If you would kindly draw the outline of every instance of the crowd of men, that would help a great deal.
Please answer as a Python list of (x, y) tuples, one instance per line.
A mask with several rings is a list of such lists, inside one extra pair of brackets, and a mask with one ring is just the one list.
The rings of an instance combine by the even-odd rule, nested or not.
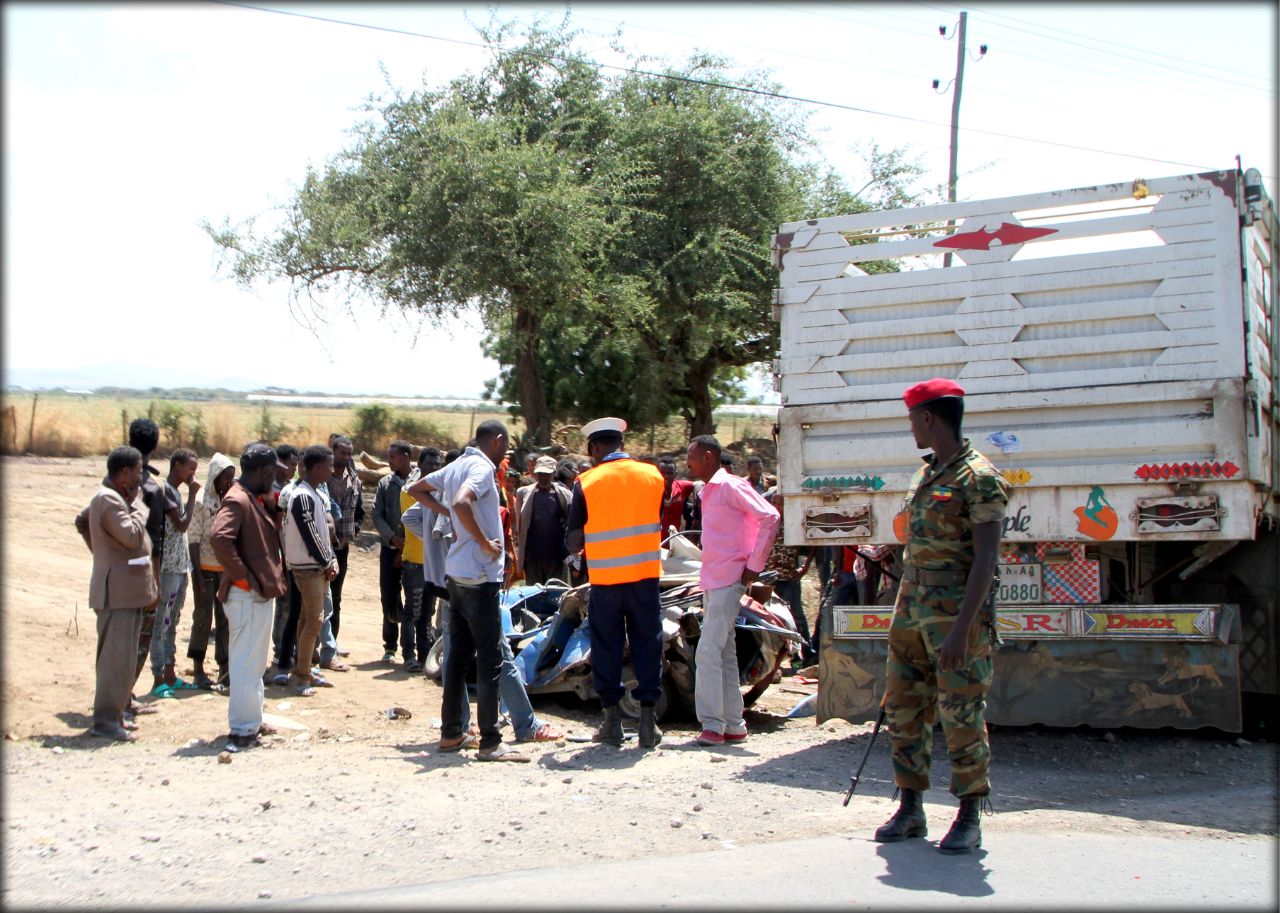
[[(897, 590), (886, 699), (894, 734), (895, 779), (904, 796), (898, 812), (875, 836), (887, 842), (925, 834), (920, 794), (928, 785), (928, 735), (936, 704), (946, 732), (961, 813), (941, 848), (964, 852), (979, 844), (978, 805), (989, 792), (983, 703), (990, 678), (989, 652), (975, 635), (977, 608), (987, 600), (1006, 491), (996, 471), (960, 437), (964, 391), (948, 380), (913, 386), (905, 395), (917, 444), (933, 451), (906, 498), (909, 537), (904, 564), (897, 546), (802, 550), (777, 541), (783, 505), (758, 456), (748, 457), (745, 477), (732, 473), (733, 457), (710, 434), (693, 438), (685, 453), (690, 479), (679, 479), (674, 459), (636, 460), (624, 450), (625, 420), (607, 417), (583, 426), (590, 460), (579, 463), (533, 454), (513, 487), (507, 429), (498, 421), (482, 422), (466, 449), (446, 452), (393, 440), (373, 498), (372, 525), (378, 536), (383, 659), (420, 673), (436, 639), (442, 638), (441, 752), (475, 749), (481, 761), (527, 762), (530, 757), (502, 740), (500, 707), (504, 704), (518, 742), (558, 741), (565, 735), (535, 715), (500, 622), (500, 589), (514, 581), (588, 583), (593, 682), (603, 713), (592, 740), (619, 746), (625, 742), (620, 713), (624, 651), (629, 651), (640, 709), (638, 744), (647, 750), (662, 742), (654, 710), (662, 691), (661, 560), (663, 540), (680, 531), (700, 540), (703, 605), (694, 696), (699, 745), (735, 744), (747, 739), (735, 646), (735, 620), (747, 589), (767, 570), (794, 612), (804, 665), (813, 660), (820, 632), (808, 633), (800, 582), (815, 559), (831, 604), (870, 604)], [(164, 477), (150, 462), (159, 438), (155, 422), (138, 418), (130, 427), (130, 441), (107, 457), (107, 477), (75, 523), (94, 557), (89, 599), (99, 621), (92, 734), (132, 742), (138, 715), (154, 709), (132, 693), (149, 658), (156, 699), (199, 687), (228, 694), (228, 751), (249, 748), (274, 731), (263, 719), (264, 685), (288, 685), (299, 698), (334, 685), (330, 673), (349, 671), (337, 639), (349, 550), (364, 519), (362, 482), (354, 467), (352, 441), (340, 433), (303, 449), (252, 442), (238, 460), (214, 453), (201, 486), (195, 453), (175, 449)], [(175, 675), (176, 637), (189, 582), (194, 598), (190, 683)], [(466, 674), (476, 667), (476, 722), (472, 727)], [(211, 632), (215, 645), (216, 675), (204, 669)]]
[[(406, 672), (421, 673), (436, 639), (450, 640), (448, 552), (456, 546), (459, 556), (476, 539), (465, 526), (455, 534), (454, 505), (443, 505), (429, 479), (457, 460), (492, 475), (500, 547), (495, 584), (586, 583), (591, 552), (604, 549), (611, 554), (596, 558), (590, 622), (605, 721), (597, 740), (622, 743), (618, 710), (623, 644), (630, 644), (643, 679), (636, 693), (642, 707), (643, 745), (658, 744), (650, 710), (660, 694), (661, 635), (657, 612), (658, 548), (676, 532), (704, 540), (712, 637), (723, 651), (703, 661), (704, 745), (738, 738), (740, 720), (726, 720), (717, 696), (731, 688), (710, 689), (714, 670), (727, 681), (736, 595), (724, 589), (735, 575), (717, 566), (716, 546), (732, 532), (757, 528), (760, 541), (746, 544), (759, 571), (773, 572), (777, 592), (790, 603), (802, 637), (800, 665), (816, 660), (816, 640), (809, 633), (799, 585), (818, 551), (784, 546), (775, 534), (781, 506), (759, 456), (749, 456), (743, 478), (733, 474), (733, 455), (707, 436), (690, 445), (688, 479), (677, 478), (676, 459), (664, 455), (653, 464), (633, 460), (622, 449), (625, 421), (610, 418), (585, 427), (591, 459), (578, 462), (530, 453), (522, 475), (511, 469), (507, 436), (485, 423), (467, 451), (418, 448), (398, 439), (387, 446), (388, 469), (375, 489), (370, 524), (379, 537), (379, 582), (384, 663), (402, 659)], [(130, 426), (130, 445), (113, 451), (96, 505), (113, 504), (117, 526), (143, 523), (155, 596), (139, 606), (142, 590), (125, 601), (138, 615), (136, 673), (122, 699), (123, 666), (105, 689), (91, 730), (98, 735), (132, 741), (138, 714), (155, 711), (132, 693), (148, 657), (153, 677), (150, 696), (163, 699), (185, 689), (204, 689), (231, 695), (230, 744), (242, 748), (264, 733), (259, 706), (263, 684), (286, 686), (303, 698), (335, 685), (330, 673), (349, 672), (338, 638), (350, 548), (365, 521), (364, 484), (355, 468), (353, 443), (343, 434), (330, 435), (328, 446), (250, 445), (236, 463), (220, 452), (210, 458), (203, 484), (196, 480), (198, 457), (186, 448), (173, 451), (165, 476), (150, 463), (158, 445), (158, 427), (140, 418)], [(603, 566), (616, 559), (617, 546), (596, 545), (586, 531), (588, 502), (607, 503), (598, 514), (621, 517), (607, 481), (623, 464), (640, 473), (656, 510), (637, 504), (634, 517), (647, 517), (658, 544), (646, 541), (644, 567)], [(519, 741), (552, 741), (564, 735), (536, 717), (504, 637), (496, 636), (499, 694)], [(177, 632), (189, 589), (193, 597), (192, 630), (186, 654), (194, 670), (189, 683), (175, 673)], [(718, 491), (727, 479), (756, 519), (744, 527), (736, 517), (719, 529)], [(482, 576), (478, 564), (452, 574), (456, 589)], [(77, 518), (77, 527), (92, 551), (90, 504)], [(132, 556), (126, 574), (143, 586), (141, 555)], [(478, 464), (475, 451), (487, 440), (493, 450)], [(450, 694), (464, 720), (470, 715), (465, 700)], [(205, 666), (211, 638), (216, 671)], [(480, 729), (459, 745), (480, 745)], [(637, 480), (629, 478), (620, 488), (633, 492)], [(639, 586), (642, 602), (626, 597)], [(105, 576), (110, 562), (94, 563)]]

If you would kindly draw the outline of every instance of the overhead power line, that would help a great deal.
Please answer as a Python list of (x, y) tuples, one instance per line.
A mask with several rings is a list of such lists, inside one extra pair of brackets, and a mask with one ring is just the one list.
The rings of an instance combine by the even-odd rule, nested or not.
[[(912, 73), (864, 64), (845, 59), (839, 59), (808, 54), (776, 47), (763, 47), (735, 42), (722, 42), (725, 46), (820, 63), (852, 70), (887, 74), (918, 85), (926, 77), (919, 72)], [(1065, 110), (1069, 110), (1068, 106), (1051, 100), (1020, 95), (983, 87), (983, 94), (997, 96)], [(625, 23), (629, 29), (702, 41), (707, 36), (629, 23)], [(615, 26), (624, 26), (624, 21), (586, 15), (576, 11), (573, 18)], [(516, 2), (505, 5), (540, 12), (550, 12), (548, 7), (534, 3)], [(795, 9), (776, 3), (770, 5), (785, 9)], [(883, 26), (872, 25), (878, 29)]]
[[(1106, 61), (1094, 61), (1093, 64), (1105, 64), (1122, 73), (1136, 73), (1157, 79), (1164, 74), (1152, 72), (1152, 68), (1170, 71), (1181, 79), (1209, 80), (1222, 84), (1213, 88), (1243, 90), (1271, 97), (1275, 96), (1275, 81), (1263, 77), (1226, 70), (1193, 60), (1147, 51), (1124, 44), (1079, 35), (1056, 28), (1050, 31), (1041, 26), (1030, 28), (988, 21), (991, 17), (1018, 22), (1024, 22), (1002, 14), (982, 10), (973, 15), (986, 21), (988, 26), (1038, 38), (1052, 45), (1075, 47), (1106, 55)], [(1169, 63), (1141, 58), (1100, 47), (1100, 43), (1131, 51), (1153, 54), (1174, 62)], [(1249, 83), (1210, 73), (1188, 73), (1188, 66), (1227, 72), (1254, 81)], [(919, 0), (911, 0), (915, 5), (954, 16), (952, 9)], [(1088, 69), (1095, 68), (1074, 59), (1069, 62), (1074, 67)], [(1127, 60), (1141, 65), (1142, 69), (1123, 66), (1118, 60)], [(1090, 44), (1064, 37), (1069, 35), (1098, 43)], [(1169, 86), (1166, 81), (1151, 84)], [(1043, 59), (1032, 55), (1022, 55), (1038, 60)]]
[[(887, 118), (936, 127), (948, 127), (945, 123), (917, 117), (789, 94), (767, 89), (638, 68), (604, 63), (566, 55), (522, 51), (529, 56), (546, 60), (580, 64), (602, 69), (740, 92), (750, 95)], [(496, 48), (483, 42), (441, 36), (388, 26), (377, 25), (293, 11), (257, 6), (232, 0), (208, 0), (213, 3), (253, 11), (280, 15), (337, 25), (491, 50)], [(1023, 136), (978, 128), (963, 128), (968, 133), (1117, 157), (1121, 157), (1200, 170), (1212, 170), (1210, 166), (1201, 164)], [(510, 51), (499, 47), (499, 51)]]
[[(1102, 38), (1082, 34), (1055, 27), (1050, 35), (1043, 32), (1044, 26), (1004, 14), (984, 9), (979, 12), (979, 16), (1000, 19), (1022, 24), (1031, 28), (1016, 29), (1013, 25), (1005, 27), (1060, 41), (1059, 35), (1066, 35), (1092, 42), (1096, 45), (1106, 45), (1171, 61), (1177, 65), (1169, 67), (1183, 73), (1187, 65), (1228, 74), (1263, 83), (1274, 90), (1276, 83), (1275, 79), (1185, 58)], [(1128, 58), (1147, 65), (1160, 66), (1168, 66), (1152, 61), (1147, 61), (1140, 58)], [(922, 6), (932, 6), (919, 0), (912, 0)], [(944, 9), (935, 5), (934, 9)]]

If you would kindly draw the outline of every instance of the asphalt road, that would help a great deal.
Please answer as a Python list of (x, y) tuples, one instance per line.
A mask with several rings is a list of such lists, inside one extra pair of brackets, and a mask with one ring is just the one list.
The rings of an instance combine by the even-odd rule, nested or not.
[(936, 851), (936, 837), (882, 846), (863, 834), (769, 843), (670, 857), (525, 870), (418, 885), (289, 900), (290, 906), (342, 909), (389, 909), (484, 908), (501, 910), (635, 908), (792, 910), (909, 908), (916, 909), (982, 909), (1159, 910), (1196, 909), (1273, 910), (1277, 908), (1277, 839), (1272, 837), (1219, 838), (1138, 838), (1077, 833), (987, 836), (984, 848), (968, 856), (944, 856)]

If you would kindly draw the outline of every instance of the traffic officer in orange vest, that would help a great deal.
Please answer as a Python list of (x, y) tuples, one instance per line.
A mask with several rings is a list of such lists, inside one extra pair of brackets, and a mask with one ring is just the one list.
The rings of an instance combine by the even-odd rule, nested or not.
[(566, 528), (566, 545), (572, 554), (584, 548), (590, 587), (588, 610), (593, 682), (604, 712), (604, 720), (592, 740), (621, 746), (624, 738), (618, 704), (623, 695), (622, 674), (624, 648), (629, 642), (632, 665), (637, 679), (634, 695), (641, 705), (639, 744), (646, 749), (658, 745), (662, 735), (655, 722), (654, 707), (661, 695), (662, 626), (659, 597), (660, 555), (660, 521), (665, 482), (656, 466), (634, 460), (622, 449), (626, 421), (608, 416), (582, 426), (593, 467), (576, 477)]

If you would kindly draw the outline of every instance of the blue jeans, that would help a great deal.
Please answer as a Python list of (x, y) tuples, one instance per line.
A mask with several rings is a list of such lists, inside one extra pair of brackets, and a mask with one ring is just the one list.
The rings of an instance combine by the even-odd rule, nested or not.
[(400, 607), (400, 642), (405, 663), (416, 661), (420, 663), (424, 661), (431, 645), (428, 633), (431, 619), (424, 617), (423, 600), (425, 582), (421, 563), (402, 562), (400, 570), (402, 586), (405, 594)]
[[(515, 662), (513, 653), (506, 637), (500, 633), (500, 642), (502, 661), (499, 683), (500, 709), (510, 717), (517, 740), (529, 739), (542, 725), (535, 713)], [(440, 600), (443, 648), (442, 653), (442, 668), (448, 661), (451, 645), (449, 629), (450, 603), (446, 600)], [(460, 693), (460, 708), (461, 729), (465, 731), (470, 727), (471, 713), (467, 692), (465, 688)]]
[(829, 590), (817, 617), (813, 634), (813, 643), (815, 652), (821, 652), (821, 634), (824, 616), (829, 616), (835, 606), (859, 605), (859, 582), (854, 573), (841, 570), (835, 570), (829, 582)]
[(326, 591), (323, 607), (322, 624), (319, 640), (321, 663), (328, 663), (335, 659), (337, 654), (337, 644), (332, 625), (335, 609), (335, 602), (333, 598), (331, 585)]
[(802, 665), (810, 665), (814, 655), (814, 649), (811, 639), (807, 618), (804, 612), (802, 599), (801, 578), (777, 582), (774, 586), (774, 593), (790, 606), (797, 630), (802, 637), (801, 646), (802, 651), (801, 660)]
[(442, 739), (457, 739), (465, 733), (461, 717), (461, 705), (467, 701), (465, 674), (471, 658), (475, 656), (477, 669), (477, 713), (480, 732), (480, 749), (495, 748), (502, 740), (498, 722), (498, 687), (502, 662), (500, 643), (503, 637), (499, 611), (499, 584), (495, 582), (472, 586), (459, 584), (451, 579), (447, 583), (450, 607), (448, 628), (450, 639), (448, 653), (443, 666)]

